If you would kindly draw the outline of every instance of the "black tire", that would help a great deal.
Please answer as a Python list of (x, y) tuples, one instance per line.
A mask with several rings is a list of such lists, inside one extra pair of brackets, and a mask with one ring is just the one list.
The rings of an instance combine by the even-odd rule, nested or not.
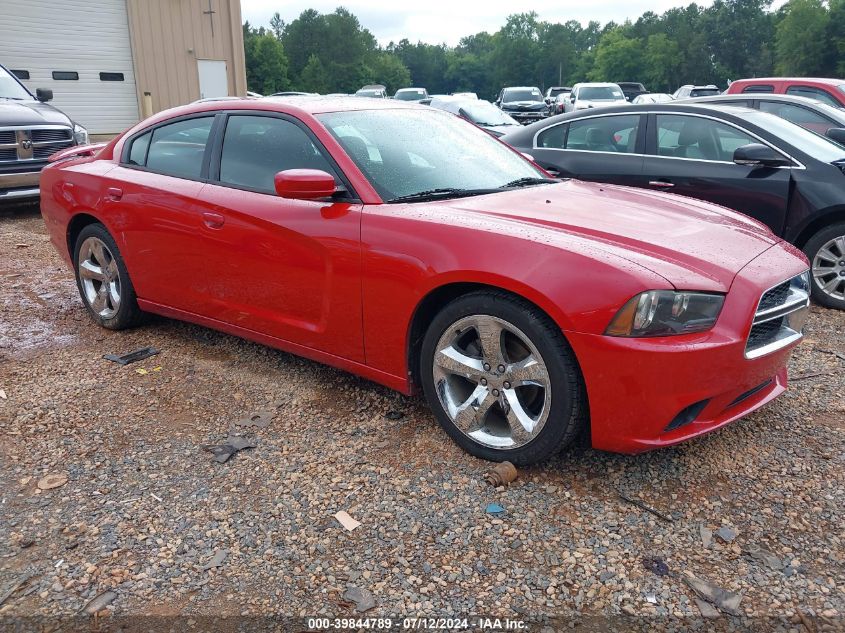
[[(811, 269), (814, 265), (814, 260), (821, 248), (836, 238), (841, 238), (845, 243), (845, 223), (838, 223), (823, 228), (813, 235), (805, 244), (803, 250), (810, 261)], [(823, 290), (815, 276), (811, 274), (812, 299), (819, 304), (831, 308), (845, 310), (845, 300), (832, 296)], [(837, 263), (840, 270), (845, 272), (845, 252), (841, 252), (843, 246), (838, 246), (840, 259)], [(840, 277), (840, 284), (837, 289), (838, 293), (845, 291), (845, 277)]]
[[(487, 290), (470, 293), (454, 300), (444, 307), (432, 321), (423, 340), (420, 357), (420, 376), (424, 393), (438, 421), (451, 438), (469, 453), (485, 460), (500, 462), (506, 460), (518, 465), (530, 465), (544, 460), (557, 453), (573, 441), (586, 424), (588, 408), (583, 378), (573, 351), (557, 326), (544, 314), (530, 303), (503, 292)], [(506, 321), (515, 326), (529, 339), (541, 356), (548, 373), (551, 395), (548, 418), (535, 437), (523, 445), (515, 448), (494, 448), (476, 441), (457, 427), (445, 409), (439, 398), (434, 375), (434, 363), (437, 345), (443, 335), (459, 321), (467, 317), (488, 315)]]
[[(143, 313), (138, 306), (136, 294), (127, 269), (116, 242), (102, 224), (97, 223), (85, 226), (80, 232), (74, 245), (73, 258), (75, 275), (80, 296), (88, 312), (98, 324), (105, 328), (113, 330), (120, 330), (137, 326), (143, 319)], [(80, 268), (81, 251), (83, 247), (90, 238), (95, 238), (105, 245), (113, 259), (117, 269), (117, 276), (119, 292), (119, 304), (113, 314), (104, 316), (96, 311), (86, 294)]]

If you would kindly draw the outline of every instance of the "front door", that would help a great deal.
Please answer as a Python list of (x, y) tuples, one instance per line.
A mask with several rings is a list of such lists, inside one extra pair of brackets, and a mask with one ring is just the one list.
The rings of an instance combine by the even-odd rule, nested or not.
[(201, 235), (208, 253), (203, 278), (196, 280), (197, 290), (206, 296), (205, 314), (211, 318), (301, 345), (360, 362), (364, 361), (362, 325), (360, 229), (362, 205), (348, 201), (287, 200), (275, 194), (274, 177), (277, 172), (292, 169), (318, 169), (331, 173), (339, 181), (337, 169), (300, 122), (284, 115), (245, 114), (228, 115), (218, 163), (210, 165), (210, 181), (198, 196)]
[(212, 98), (229, 96), (228, 78), (226, 61), (216, 60), (197, 60), (198, 67), (200, 98)]
[(778, 235), (783, 231), (788, 203), (791, 175), (791, 168), (738, 165), (732, 161), (735, 148), (752, 143), (761, 143), (760, 139), (735, 126), (709, 118), (683, 114), (649, 114), (648, 150), (649, 156), (644, 160), (639, 186), (646, 188), (679, 194), (715, 203), (750, 216), (766, 224)]

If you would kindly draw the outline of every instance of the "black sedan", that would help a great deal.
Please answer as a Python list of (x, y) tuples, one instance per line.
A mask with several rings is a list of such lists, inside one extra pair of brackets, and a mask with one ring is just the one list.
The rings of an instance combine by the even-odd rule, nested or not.
[(560, 176), (666, 191), (717, 203), (744, 213), (768, 225), (776, 233), (805, 251), (812, 264), (814, 298), (823, 305), (845, 309), (845, 148), (774, 115), (748, 108), (675, 103), (603, 108), (599, 111), (576, 112), (553, 117), (504, 135), (501, 140), (533, 156), (539, 165)]

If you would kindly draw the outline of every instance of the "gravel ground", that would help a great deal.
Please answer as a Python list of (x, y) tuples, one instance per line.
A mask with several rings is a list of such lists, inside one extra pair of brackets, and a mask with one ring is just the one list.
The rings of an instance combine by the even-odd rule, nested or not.
[[(375, 604), (366, 616), (491, 614), (501, 616), (624, 614), (701, 618), (688, 574), (742, 596), (737, 612), (749, 618), (780, 615), (787, 623), (815, 617), (828, 627), (841, 627), (845, 610), (845, 458), (845, 314), (814, 307), (805, 341), (791, 359), (792, 385), (783, 397), (742, 421), (684, 446), (630, 458), (573, 447), (548, 464), (524, 470), (509, 488), (494, 489), (482, 479), (490, 465), (465, 454), (448, 439), (420, 399), (408, 398), (342, 372), (200, 327), (162, 319), (130, 332), (114, 333), (95, 327), (82, 308), (72, 277), (50, 244), (37, 209), (26, 207), (0, 216), (0, 390), (0, 486), (0, 598), (31, 574), (0, 606), (0, 616), (76, 613), (104, 590), (117, 594), (107, 609), (117, 615), (356, 615), (351, 586), (371, 593)], [(221, 465), (201, 446), (221, 443), (232, 428), (257, 444)], [(101, 359), (104, 353), (123, 353), (151, 344), (160, 355), (124, 368)], [(272, 412), (269, 427), (243, 429), (233, 423), (260, 411)], [(617, 488), (671, 518), (670, 522), (618, 498)], [(343, 509), (362, 524), (347, 532), (332, 515)], [(58, 487), (42, 491), (37, 484), (46, 475), (58, 475)], [(488, 502), (500, 504), (506, 512), (498, 518), (485, 513)]]

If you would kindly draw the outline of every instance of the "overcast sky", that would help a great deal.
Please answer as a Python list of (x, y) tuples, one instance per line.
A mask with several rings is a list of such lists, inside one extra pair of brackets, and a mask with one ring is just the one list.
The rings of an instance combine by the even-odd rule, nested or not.
[[(542, 21), (559, 22), (575, 19), (585, 24), (592, 19), (603, 23), (610, 21), (622, 22), (626, 19), (634, 20), (647, 10), (660, 13), (674, 6), (685, 6), (693, 0), (561, 0), (549, 3), (554, 8), (546, 8), (542, 2), (522, 4), (511, 0), (493, 0), (466, 2), (458, 0), (429, 0), (404, 4), (395, 0), (312, 0), (301, 3), (292, 3), (288, 0), (241, 0), (243, 18), (255, 26), (266, 26), (275, 11), (287, 22), (293, 21), (305, 8), (313, 8), (322, 13), (332, 12), (339, 4), (351, 11), (382, 45), (405, 38), (413, 42), (420, 40), (431, 44), (444, 43), (454, 46), (461, 37), (482, 31), (494, 32), (502, 26), (509, 14), (535, 9)], [(700, 0), (697, 4), (708, 5), (710, 0)]]

